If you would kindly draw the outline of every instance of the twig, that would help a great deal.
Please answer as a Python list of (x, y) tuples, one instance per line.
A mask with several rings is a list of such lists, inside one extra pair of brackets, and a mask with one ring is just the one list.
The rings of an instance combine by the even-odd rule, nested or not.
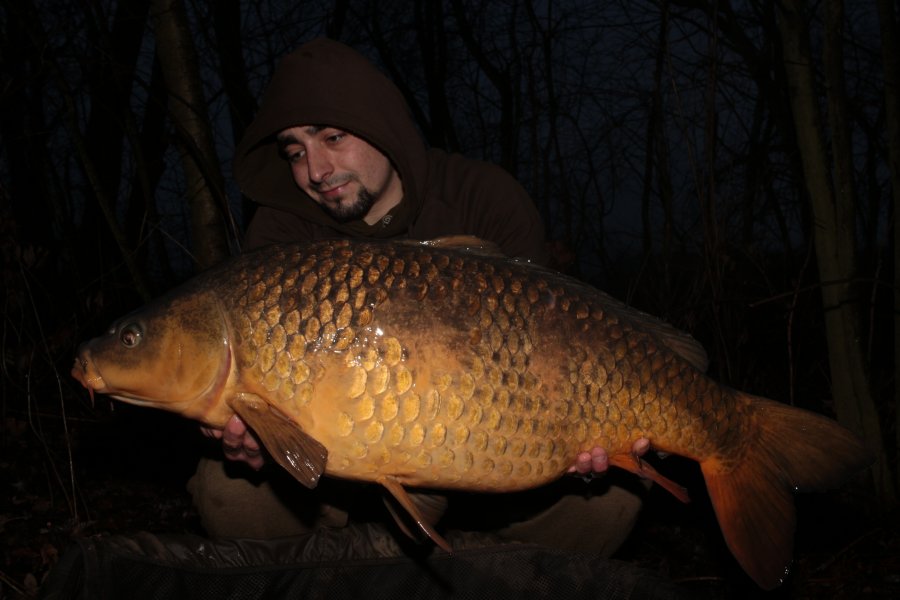
[(26, 589), (20, 585), (13, 579), (1, 571), (0, 572), (0, 581), (12, 588), (16, 592), (28, 598), (32, 598), (34, 596), (32, 594), (28, 593)]
[(878, 529), (873, 529), (866, 532), (845, 546), (832, 556), (816, 567), (812, 569), (811, 573), (821, 573), (852, 549), (860, 544), (868, 538), (876, 534), (881, 530)]
[(797, 288), (791, 291), (778, 294), (759, 300), (748, 305), (751, 308), (755, 308), (761, 305), (781, 300), (799, 293), (812, 291), (822, 287), (834, 285), (842, 285), (850, 283), (873, 283), (879, 286), (886, 286), (892, 289), (897, 289), (896, 285), (892, 283), (877, 280), (869, 277), (864, 278), (854, 277), (827, 281), (823, 281)]
[(19, 267), (24, 288), (28, 296), (33, 311), (41, 345), (56, 378), (59, 396), (62, 423), (68, 460), (68, 476), (71, 487), (71, 495), (68, 491), (62, 477), (57, 471), (51, 452), (43, 436), (35, 425), (31, 409), (33, 401), (31, 391), (31, 376), (30, 369), (26, 377), (28, 421), (33, 431), (41, 443), (68, 502), (70, 512), (75, 520), (78, 521), (77, 494), (72, 446), (66, 416), (61, 380), (52, 359), (52, 355), (44, 333), (40, 316), (37, 309), (24, 267), (19, 260)]

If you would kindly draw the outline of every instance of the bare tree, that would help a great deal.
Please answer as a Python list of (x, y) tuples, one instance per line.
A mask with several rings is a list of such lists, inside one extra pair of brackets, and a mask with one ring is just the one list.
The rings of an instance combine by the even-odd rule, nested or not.
[(190, 206), (193, 257), (198, 267), (206, 268), (220, 261), (229, 254), (224, 218), (228, 214), (223, 180), (219, 167), (202, 87), (197, 59), (185, 10), (182, 0), (152, 0), (152, 10), (159, 58), (171, 99), (171, 116), (177, 132), (186, 184), (186, 195)]
[[(846, 136), (842, 128), (847, 118), (842, 99), (843, 89), (840, 37), (835, 29), (840, 26), (842, 10), (841, 0), (830, 0), (826, 5), (826, 73), (830, 131), (833, 139), (833, 170), (829, 169), (825, 141), (822, 136), (823, 126), (814, 79), (807, 21), (809, 17), (805, 1), (779, 3), (778, 23), (784, 50), (784, 62), (794, 123), (803, 170), (804, 181), (815, 219), (814, 239), (819, 272), (834, 396), (834, 407), (839, 421), (868, 441), (878, 458), (875, 475), (877, 493), (889, 503), (893, 496), (893, 484), (883, 444), (877, 412), (871, 393), (861, 345), (859, 305), (852, 284), (856, 272), (855, 205)], [(838, 189), (831, 187), (832, 173)]]
[(894, 376), (895, 444), (895, 456), (900, 455), (900, 208), (900, 139), (900, 47), (896, 37), (900, 35), (894, 3), (889, 0), (877, 0), (877, 5), (881, 36), (882, 57), (884, 73), (884, 97), (887, 129), (886, 133), (893, 207), (894, 295), (895, 318), (894, 327)]

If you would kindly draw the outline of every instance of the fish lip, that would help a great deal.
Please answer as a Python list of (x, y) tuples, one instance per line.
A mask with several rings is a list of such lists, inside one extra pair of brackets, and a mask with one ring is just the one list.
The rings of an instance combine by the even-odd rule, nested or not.
[(75, 358), (71, 374), (82, 386), (92, 392), (105, 393), (106, 384), (102, 376), (96, 366), (90, 358), (88, 350), (82, 350)]
[(119, 393), (110, 390), (95, 364), (91, 361), (89, 356), (85, 356), (86, 352), (76, 356), (71, 375), (83, 385), (91, 394), (92, 398), (94, 393), (103, 394), (115, 399), (131, 404), (141, 406), (155, 406), (151, 400), (138, 396)]

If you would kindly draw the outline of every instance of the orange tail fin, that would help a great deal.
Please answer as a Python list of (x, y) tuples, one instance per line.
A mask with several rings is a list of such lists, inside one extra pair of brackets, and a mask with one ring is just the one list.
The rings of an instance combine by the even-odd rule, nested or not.
[(701, 467), (715, 511), (727, 545), (745, 571), (764, 589), (772, 589), (782, 583), (788, 572), (792, 558), (796, 516), (792, 492), (797, 491), (819, 491), (839, 486), (873, 461), (872, 455), (851, 432), (832, 420), (814, 413), (738, 392), (743, 397), (751, 402), (753, 416), (750, 421), (753, 428), (748, 449), (737, 463), (724, 457), (714, 457), (701, 462)]

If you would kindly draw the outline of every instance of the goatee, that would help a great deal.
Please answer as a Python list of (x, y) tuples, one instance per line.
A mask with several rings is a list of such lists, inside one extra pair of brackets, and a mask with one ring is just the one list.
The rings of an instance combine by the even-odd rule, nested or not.
[(334, 219), (341, 223), (363, 219), (371, 209), (375, 203), (376, 199), (367, 189), (361, 188), (354, 202), (348, 203), (326, 204), (322, 206)]

